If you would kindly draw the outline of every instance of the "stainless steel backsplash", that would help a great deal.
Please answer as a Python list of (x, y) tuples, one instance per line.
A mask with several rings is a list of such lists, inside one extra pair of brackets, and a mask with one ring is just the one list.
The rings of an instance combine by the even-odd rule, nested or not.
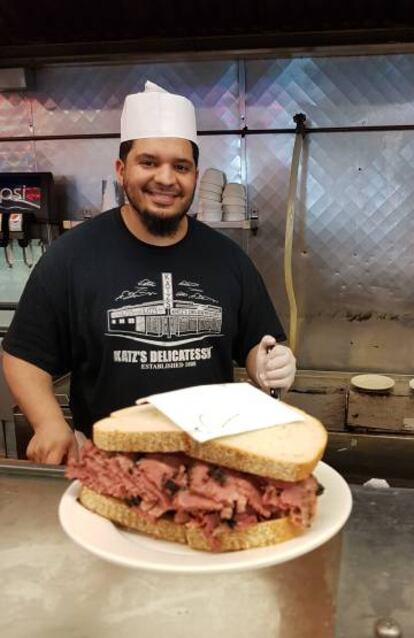
[[(300, 315), (298, 357), (300, 368), (334, 370), (367, 370), (414, 374), (414, 319), (413, 296), (414, 264), (414, 131), (315, 133), (307, 137), (301, 162), (294, 239), (294, 277)], [(193, 99), (198, 111), (198, 128), (203, 131), (226, 131), (247, 125), (250, 129), (293, 128), (293, 114), (304, 111), (311, 127), (325, 127), (412, 124), (414, 119), (414, 55), (280, 59), (85, 66), (54, 66), (37, 69), (36, 90), (28, 94), (0, 94), (0, 130), (3, 137), (118, 133), (120, 112), (125, 94), (142, 89), (146, 78)], [(200, 172), (212, 165), (225, 171), (230, 181), (239, 181), (246, 175), (250, 209), (257, 209), (261, 226), (256, 236), (240, 229), (229, 232), (255, 260), (287, 329), (288, 311), (283, 279), (283, 248), (287, 193), (293, 142), (293, 134), (248, 135), (243, 143), (238, 135), (200, 135)], [(0, 171), (50, 171), (55, 175), (62, 218), (78, 218), (82, 209), (100, 209), (102, 180), (112, 176), (119, 141), (111, 139), (0, 142)], [(0, 255), (0, 301), (18, 299), (26, 269), (10, 273)]]

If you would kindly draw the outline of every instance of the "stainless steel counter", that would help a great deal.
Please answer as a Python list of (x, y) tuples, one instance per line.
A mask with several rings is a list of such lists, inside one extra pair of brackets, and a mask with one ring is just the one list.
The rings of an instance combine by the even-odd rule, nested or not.
[[(223, 636), (230, 638), (327, 638), (334, 637), (334, 604), (340, 553), (340, 535), (308, 555), (283, 565), (241, 573), (201, 576), (160, 574), (122, 568), (105, 562), (89, 554), (66, 538), (57, 521), (57, 508), (60, 497), (67, 484), (60, 478), (1, 475), (0, 542), (1, 583), (0, 588), (0, 635), (10, 638), (112, 638), (152, 638), (167, 635), (172, 638)], [(302, 618), (298, 621), (298, 609), (302, 610)]]
[[(390, 488), (376, 489), (360, 486), (352, 486), (354, 501), (353, 512), (345, 530), (338, 604), (337, 638), (370, 638), (374, 636), (373, 627), (376, 620), (381, 617), (391, 617), (397, 621), (403, 631), (403, 638), (412, 638), (414, 634), (414, 489), (402, 488)], [(391, 637), (395, 634), (384, 634)]]
[[(150, 638), (164, 635), (177, 636), (237, 635), (241, 638), (261, 638), (279, 635), (280, 623), (276, 601), (281, 592), (274, 585), (272, 568), (247, 573), (205, 577), (171, 576), (134, 571), (112, 565), (92, 556), (69, 540), (59, 526), (57, 515), (58, 501), (67, 484), (57, 470), (54, 476), (31, 476), (26, 472), (11, 474), (9, 469), (0, 473), (0, 634), (6, 638), (61, 638), (130, 637)], [(391, 615), (401, 624), (405, 637), (414, 636), (414, 489), (375, 489), (355, 486), (353, 490), (355, 501), (354, 511), (345, 531), (338, 607), (337, 638), (372, 638), (374, 622), (380, 617)], [(329, 593), (329, 582), (335, 580), (335, 552), (330, 547), (330, 562), (323, 556), (308, 555), (309, 564), (323, 565), (322, 573), (313, 575), (314, 580), (300, 585), (296, 600), (306, 607), (320, 605), (321, 615)], [(295, 577), (295, 560), (284, 566), (283, 578), (287, 589)], [(321, 626), (312, 636), (334, 635)], [(230, 624), (235, 633), (228, 632)]]

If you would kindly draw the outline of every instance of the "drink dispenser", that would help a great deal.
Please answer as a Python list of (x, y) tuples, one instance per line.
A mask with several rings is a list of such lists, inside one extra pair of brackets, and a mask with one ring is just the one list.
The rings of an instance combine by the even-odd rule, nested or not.
[(4, 250), (6, 262), (10, 269), (13, 265), (9, 247), (9, 220), (10, 214), (0, 212), (0, 245)]
[(32, 214), (28, 212), (22, 213), (16, 213), (12, 212), (9, 216), (9, 238), (12, 246), (13, 244), (13, 239), (17, 241), (18, 245), (22, 248), (24, 261), (27, 266), (31, 268), (33, 264), (33, 254), (30, 249), (30, 257), (26, 249), (30, 246), (31, 236)]
[(51, 173), (43, 172), (31, 173), (0, 173), (0, 213), (1, 217), (0, 234), (0, 245), (5, 251), (7, 264), (11, 267), (13, 263), (11, 249), (15, 250), (17, 244), (22, 249), (25, 263), (30, 268), (33, 264), (33, 254), (31, 248), (32, 240), (38, 239), (41, 246), (49, 244), (52, 236), (52, 226), (59, 224), (53, 205), (53, 177)]

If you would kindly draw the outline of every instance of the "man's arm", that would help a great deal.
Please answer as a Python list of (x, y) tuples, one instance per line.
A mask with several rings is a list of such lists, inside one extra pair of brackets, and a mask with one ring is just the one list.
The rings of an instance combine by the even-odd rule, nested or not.
[(271, 388), (278, 388), (287, 391), (293, 383), (296, 371), (296, 360), (291, 350), (286, 346), (278, 344), (274, 338), (268, 335), (263, 337), (259, 344), (253, 347), (249, 352), (246, 359), (246, 371), (251, 380), (265, 391), (269, 392)]
[(3, 366), (6, 381), (14, 398), (33, 428), (34, 434), (27, 448), (27, 458), (37, 463), (60, 464), (65, 457), (77, 456), (78, 446), (73, 432), (67, 423), (53, 391), (52, 376), (36, 366), (21, 359), (4, 352), (3, 359)]

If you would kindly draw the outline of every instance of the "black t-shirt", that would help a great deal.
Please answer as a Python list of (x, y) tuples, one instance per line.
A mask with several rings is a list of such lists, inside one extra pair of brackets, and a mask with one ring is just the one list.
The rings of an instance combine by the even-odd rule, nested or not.
[(102, 214), (67, 233), (53, 243), (37, 264), (26, 286), (9, 330), (3, 342), (4, 351), (31, 363), (53, 375), (71, 372), (71, 406), (75, 427), (89, 435), (94, 421), (149, 394), (201, 384), (228, 382), (233, 380), (233, 360), (243, 366), (247, 355), (266, 333), (283, 340), (285, 335), (260, 276), (248, 257), (231, 239), (190, 218), (187, 235), (179, 242), (169, 247), (153, 246), (140, 241), (128, 231), (118, 208)]

